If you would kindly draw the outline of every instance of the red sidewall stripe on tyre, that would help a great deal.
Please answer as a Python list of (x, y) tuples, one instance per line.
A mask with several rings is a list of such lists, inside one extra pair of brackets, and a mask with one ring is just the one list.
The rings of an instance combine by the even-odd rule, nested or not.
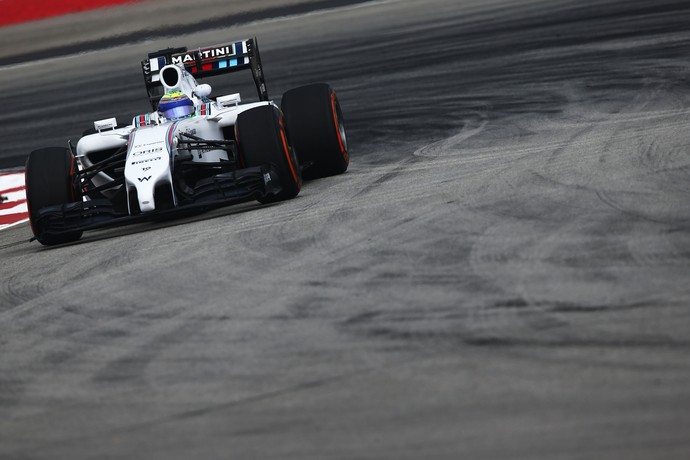
[(341, 152), (346, 162), (349, 162), (349, 158), (342, 139), (340, 131), (340, 127), (338, 121), (336, 106), (336, 95), (333, 91), (330, 96), (331, 102), (331, 109), (335, 126), (337, 136)]
[[(73, 154), (70, 154), (70, 167), (69, 171), (70, 183), (74, 184), (74, 174), (76, 166), (76, 159)], [(70, 189), (70, 194), (73, 202), (74, 201), (78, 201), (77, 191), (76, 190), (74, 186), (73, 185)]]
[(292, 175), (296, 184), (301, 188), (301, 182), (298, 176), (290, 155), (290, 151), (288, 145), (285, 133), (284, 124), (282, 117), (279, 122), (281, 139), (282, 140), (283, 148)]

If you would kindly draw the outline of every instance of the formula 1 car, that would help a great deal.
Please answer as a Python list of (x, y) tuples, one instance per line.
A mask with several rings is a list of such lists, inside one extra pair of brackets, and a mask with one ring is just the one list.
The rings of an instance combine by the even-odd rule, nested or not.
[[(340, 104), (334, 91), (328, 84), (314, 84), (290, 90), (283, 95), (280, 108), (269, 99), (257, 42), (254, 38), (189, 51), (185, 48), (170, 48), (152, 53), (142, 63), (145, 85), (153, 111), (135, 117), (128, 126), (118, 126), (116, 118), (95, 121), (93, 130), (87, 130), (74, 148), (69, 140), (67, 148), (44, 148), (31, 152), (26, 164), (26, 193), (31, 226), (35, 239), (46, 246), (78, 240), (86, 230), (171, 216), (195, 209), (204, 209), (255, 199), (262, 203), (271, 203), (295, 197), (301, 189), (303, 173), (306, 179), (345, 173), (349, 163), (347, 140)], [(198, 83), (195, 79), (245, 70), (251, 70), (260, 101), (242, 104), (239, 92), (210, 99), (211, 86)]]

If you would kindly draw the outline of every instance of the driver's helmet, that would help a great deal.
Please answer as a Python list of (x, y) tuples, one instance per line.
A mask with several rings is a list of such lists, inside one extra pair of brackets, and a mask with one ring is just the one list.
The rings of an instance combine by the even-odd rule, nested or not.
[(164, 94), (160, 100), (158, 109), (164, 117), (170, 120), (175, 120), (187, 117), (195, 113), (194, 102), (181, 91), (171, 91)]

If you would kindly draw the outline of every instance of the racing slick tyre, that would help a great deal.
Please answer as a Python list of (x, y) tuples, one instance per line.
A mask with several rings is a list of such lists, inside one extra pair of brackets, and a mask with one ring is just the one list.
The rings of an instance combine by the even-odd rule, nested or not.
[(54, 147), (36, 150), (30, 153), (26, 163), (25, 174), (26, 193), (30, 224), (35, 238), (43, 245), (53, 245), (76, 241), (82, 236), (83, 231), (78, 231), (56, 234), (51, 234), (46, 231), (45, 224), (37, 221), (37, 213), (41, 208), (73, 202), (79, 199), (72, 182), (72, 176), (75, 166), (75, 160), (72, 154), (65, 148)]
[(246, 167), (252, 167), (264, 165), (270, 163), (274, 165), (278, 174), (282, 191), (277, 194), (257, 198), (262, 203), (270, 203), (285, 200), (295, 197), (300, 192), (302, 181), (301, 172), (297, 158), (287, 139), (283, 117), (280, 111), (275, 106), (261, 106), (240, 113), (236, 124), (238, 145), (242, 159)]
[(304, 169), (305, 178), (319, 178), (343, 173), (348, 169), (349, 159), (346, 133), (341, 109), (336, 94), (328, 84), (318, 83), (297, 88), (287, 91), (283, 96), (281, 105), (286, 121), (289, 138)]

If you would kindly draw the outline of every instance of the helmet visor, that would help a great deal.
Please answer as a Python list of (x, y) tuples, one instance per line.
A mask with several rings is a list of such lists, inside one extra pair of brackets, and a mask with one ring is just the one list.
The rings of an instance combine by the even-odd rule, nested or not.
[(163, 112), (164, 116), (168, 119), (172, 119), (172, 120), (185, 117), (195, 112), (195, 109), (193, 105), (183, 105), (176, 107), (172, 108)]

